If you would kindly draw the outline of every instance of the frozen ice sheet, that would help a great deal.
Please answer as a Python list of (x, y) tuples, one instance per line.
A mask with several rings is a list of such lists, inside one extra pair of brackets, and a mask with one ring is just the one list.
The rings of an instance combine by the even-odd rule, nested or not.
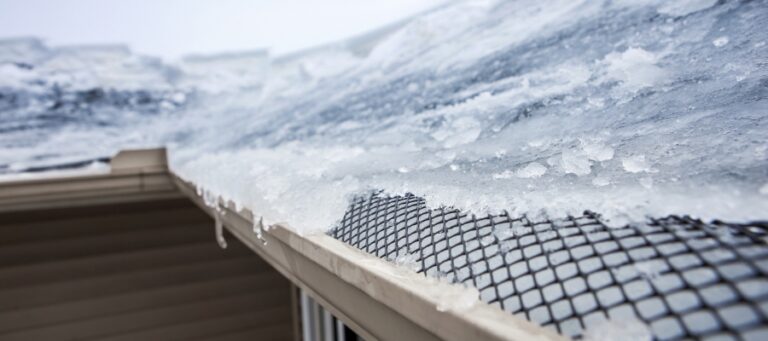
[(174, 171), (210, 192), (250, 208), (268, 224), (280, 221), (300, 231), (323, 231), (340, 219), (352, 195), (380, 188), (391, 193), (411, 192), (426, 198), (431, 206), (448, 205), (476, 212), (508, 210), (511, 214), (550, 215), (578, 214), (587, 209), (601, 213), (617, 225), (651, 215), (681, 214), (736, 221), (766, 219), (768, 171), (768, 39), (766, 2), (668, 1), (486, 1), (459, 1), (419, 16), (386, 33), (332, 44), (290, 56), (272, 57), (263, 52), (191, 57), (174, 64), (136, 55), (121, 47), (51, 48), (33, 40), (0, 41), (0, 171), (9, 172), (42, 162), (108, 155), (118, 149), (162, 144), (170, 147)]

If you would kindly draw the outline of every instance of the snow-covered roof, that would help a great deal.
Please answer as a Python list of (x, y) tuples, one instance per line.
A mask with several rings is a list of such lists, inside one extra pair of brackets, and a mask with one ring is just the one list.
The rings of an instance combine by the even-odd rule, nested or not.
[(259, 54), (240, 58), (205, 58), (205, 63), (169, 63), (128, 53), (88, 54), (87, 63), (72, 61), (72, 55), (27, 39), (0, 44), (0, 112), (0, 171), (7, 173), (38, 167), (108, 156), (120, 149), (164, 145), (171, 150), (171, 169), (210, 197), (220, 197), (250, 209), (267, 224), (280, 223), (302, 233), (327, 231), (338, 225), (354, 198), (381, 191), (389, 197), (414, 193), (430, 208), (451, 207), (473, 216), (528, 217), (531, 222), (581, 216), (586, 209), (601, 215), (600, 225), (622, 229), (627, 224), (647, 225), (648, 218), (689, 215), (706, 222), (716, 219), (737, 223), (765, 220), (768, 209), (768, 97), (766, 93), (768, 42), (768, 13), (761, 2), (725, 2), (712, 0), (603, 2), (555, 0), (493, 1), (455, 1), (374, 37), (362, 51), (340, 42), (284, 58)]

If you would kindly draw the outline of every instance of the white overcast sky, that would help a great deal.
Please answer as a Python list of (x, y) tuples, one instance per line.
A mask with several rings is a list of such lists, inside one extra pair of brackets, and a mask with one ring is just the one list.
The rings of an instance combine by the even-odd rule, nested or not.
[(341, 39), (368, 31), (439, 5), (446, 0), (57, 0), (0, 0), (0, 38), (36, 36), (42, 38), (50, 45), (117, 43), (127, 44), (136, 52), (172, 59), (191, 53), (209, 53), (267, 48), (274, 54), (281, 54)]

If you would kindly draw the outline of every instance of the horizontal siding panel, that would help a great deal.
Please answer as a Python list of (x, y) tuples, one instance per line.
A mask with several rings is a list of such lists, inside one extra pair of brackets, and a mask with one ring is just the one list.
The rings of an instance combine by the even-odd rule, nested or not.
[(164, 200), (156, 202), (98, 206), (87, 208), (7, 213), (0, 214), (0, 340), (68, 340), (72, 339), (153, 340), (186, 340), (198, 338), (217, 337), (237, 339), (260, 329), (268, 339), (292, 339), (290, 283), (233, 237), (228, 239), (230, 248), (221, 250), (214, 240), (213, 221), (188, 201)]
[[(225, 334), (247, 330), (261, 326), (265, 328), (275, 327), (277, 323), (284, 322), (284, 317), (290, 313), (287, 306), (281, 306), (276, 308), (264, 309), (251, 309), (245, 312), (198, 321), (191, 322), (146, 329), (136, 332), (107, 336), (100, 336), (98, 340), (109, 341), (159, 340), (176, 341), (215, 337)], [(274, 335), (284, 336), (286, 340), (290, 337), (290, 330), (284, 325), (278, 325), (280, 332)], [(256, 339), (267, 340), (277, 340), (281, 338), (270, 338), (266, 337)]]
[(203, 338), (194, 338), (190, 340), (211, 341), (229, 341), (252, 340), (290, 340), (291, 338), (290, 330), (291, 326), (289, 325), (274, 325), (267, 327), (249, 329)]
[(212, 277), (240, 276), (257, 270), (258, 263), (250, 259), (225, 259), (187, 264), (172, 267), (133, 272), (121, 273), (110, 276), (83, 279), (75, 278), (70, 281), (26, 287), (0, 291), (0, 312), (4, 311), (85, 299), (86, 298), (120, 294), (167, 286), (199, 281)]
[(61, 238), (76, 238), (86, 235), (95, 236), (133, 230), (166, 228), (193, 223), (206, 222), (205, 217), (190, 211), (189, 207), (182, 207), (163, 210), (156, 210), (145, 212), (121, 212), (110, 215), (94, 215), (58, 220), (53, 224), (49, 221), (5, 222), (0, 224), (0, 232), (3, 237), (0, 241), (1, 246), (30, 241), (35, 242), (41, 242), (47, 240)]
[(204, 280), (116, 295), (98, 297), (30, 308), (0, 312), (0, 333), (29, 328), (114, 314), (137, 310), (148, 309), (197, 301), (236, 294), (245, 293), (255, 290), (269, 290), (274, 289), (276, 284), (279, 290), (284, 284), (278, 274), (271, 273), (251, 274), (233, 277), (211, 278)]
[[(0, 247), (0, 266), (5, 266), (48, 261), (57, 259), (68, 258), (85, 257), (102, 254), (144, 249), (165, 247), (197, 242), (213, 234), (213, 229), (206, 225), (191, 226), (185, 225), (157, 229), (128, 231), (106, 235), (87, 236), (54, 240), (48, 240), (36, 243), (31, 242)], [(57, 250), (53, 254), (51, 250)]]
[(246, 257), (251, 258), (253, 254), (244, 247), (235, 244), (224, 252), (217, 248), (211, 247), (214, 241), (209, 239), (203, 241), (175, 246), (140, 250), (132, 250), (122, 253), (113, 253), (92, 257), (58, 260), (0, 268), (0, 289), (5, 289), (71, 280), (75, 278), (85, 278), (109, 275), (124, 272), (176, 266), (200, 261), (215, 260), (237, 257)]
[(124, 214), (136, 214), (158, 212), (167, 212), (178, 208), (183, 209), (184, 215), (194, 215), (200, 217), (201, 221), (211, 219), (205, 219), (205, 215), (200, 215), (200, 211), (194, 211), (195, 206), (187, 200), (179, 199), (172, 200), (160, 200), (127, 204), (107, 204), (96, 206), (67, 208), (63, 209), (49, 209), (42, 211), (30, 212), (26, 211), (8, 212), (0, 213), (0, 225), (13, 224), (42, 223), (48, 224), (56, 221), (56, 225), (65, 224), (70, 220), (75, 219), (88, 219), (110, 217), (114, 218), (113, 223), (121, 219)]
[(72, 338), (80, 339), (162, 326), (223, 316), (228, 314), (248, 311), (256, 307), (260, 309), (277, 307), (285, 301), (274, 293), (276, 291), (261, 291), (255, 290), (248, 293), (171, 306), (116, 315), (90, 319), (69, 323), (60, 324), (8, 333), (0, 334), (0, 339), (7, 341), (24, 340), (53, 340), (62, 335), (68, 335)]

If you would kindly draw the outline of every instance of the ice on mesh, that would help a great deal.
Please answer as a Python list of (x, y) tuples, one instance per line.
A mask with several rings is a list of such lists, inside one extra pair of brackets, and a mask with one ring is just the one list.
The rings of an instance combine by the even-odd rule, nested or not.
[(663, 268), (659, 263), (662, 262), (659, 260), (648, 260), (644, 261), (636, 262), (633, 264), (634, 268), (642, 278), (649, 280), (653, 280), (658, 278)]
[(653, 340), (653, 334), (650, 327), (642, 321), (635, 319), (629, 319), (625, 320), (609, 320), (600, 322), (587, 328), (584, 333), (583, 338), (586, 341), (613, 341), (617, 340), (634, 341), (648, 341)]
[(478, 290), (471, 286), (464, 286), (456, 284), (445, 286), (435, 291), (438, 304), (435, 310), (442, 312), (463, 312), (475, 306), (479, 301), (480, 294)]
[(302, 232), (324, 231), (338, 222), (353, 197), (380, 189), (392, 194), (411, 193), (425, 197), (430, 206), (448, 205), (477, 214), (506, 211), (511, 215), (558, 217), (590, 210), (617, 224), (674, 214), (738, 222), (766, 219), (768, 92), (768, 66), (763, 62), (768, 52), (768, 13), (761, 2), (723, 2), (708, 0), (602, 2), (557, 0), (489, 1), (456, 1), (387, 29), (286, 56), (273, 56), (264, 51), (190, 56), (174, 63), (135, 54), (120, 46), (51, 47), (35, 39), (0, 40), (0, 173), (17, 173), (33, 168), (104, 157), (126, 148), (169, 146), (172, 169), (216, 198), (230, 200), (264, 218), (265, 227), (278, 222)]
[(410, 269), (414, 271), (418, 271), (421, 269), (421, 265), (419, 262), (419, 255), (415, 253), (411, 253), (406, 251), (400, 251), (392, 260), (396, 264), (403, 267)]

